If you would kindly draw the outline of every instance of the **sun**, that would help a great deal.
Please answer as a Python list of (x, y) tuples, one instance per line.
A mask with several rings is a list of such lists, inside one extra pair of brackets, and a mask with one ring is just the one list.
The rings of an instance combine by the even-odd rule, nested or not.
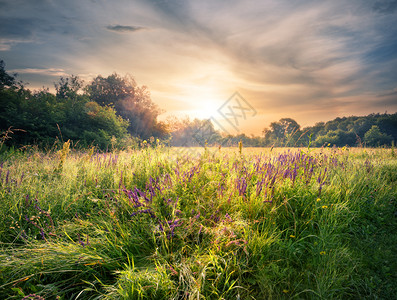
[(218, 110), (221, 105), (222, 104), (220, 100), (216, 98), (206, 97), (199, 97), (197, 100), (194, 111), (192, 111), (192, 115), (193, 113), (197, 118), (201, 119), (205, 119), (216, 118), (218, 114)]
[(218, 110), (227, 99), (223, 99), (225, 94), (220, 87), (215, 84), (200, 86), (189, 86), (185, 94), (186, 99), (185, 100), (189, 105), (189, 115), (194, 118), (204, 119), (215, 118), (219, 114)]

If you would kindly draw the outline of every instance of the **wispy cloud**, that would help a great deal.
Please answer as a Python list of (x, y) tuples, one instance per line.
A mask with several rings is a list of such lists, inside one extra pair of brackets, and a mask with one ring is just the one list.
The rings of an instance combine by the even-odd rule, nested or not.
[(397, 87), (391, 90), (385, 91), (385, 92), (378, 95), (377, 97), (382, 97), (393, 96), (397, 96)]
[(64, 76), (68, 76), (64, 69), (56, 68), (41, 68), (43, 69), (37, 68), (25, 68), (21, 69), (14, 69), (10, 70), (11, 73), (24, 74), (33, 74), (51, 76), (57, 76), (55, 77)]
[(14, 45), (15, 45), (23, 43), (30, 43), (34, 40), (30, 39), (24, 39), (12, 38), (14, 39), (8, 38), (1, 38), (0, 36), (0, 51), (10, 51)]
[(134, 32), (143, 30), (147, 29), (146, 27), (136, 26), (118, 25), (108, 25), (106, 28), (111, 31), (120, 32), (122, 33), (127, 32)]

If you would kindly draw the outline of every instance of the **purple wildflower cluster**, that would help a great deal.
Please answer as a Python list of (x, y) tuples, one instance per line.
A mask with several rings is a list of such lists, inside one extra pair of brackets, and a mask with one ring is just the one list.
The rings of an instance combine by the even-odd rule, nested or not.
[(197, 164), (192, 166), (189, 170), (185, 171), (181, 171), (181, 168), (184, 166), (179, 162), (181, 161), (178, 161), (176, 166), (174, 169), (174, 173), (177, 175), (179, 182), (184, 184), (185, 185), (192, 182), (194, 176), (200, 173), (201, 169), (201, 166), (198, 162)]
[[(160, 231), (166, 233), (168, 240), (175, 235), (175, 229), (181, 225), (183, 221), (176, 217), (182, 213), (177, 207), (178, 202), (178, 198), (174, 201), (170, 198), (166, 197), (165, 190), (166, 186), (172, 186), (172, 180), (170, 175), (166, 173), (161, 182), (159, 177), (154, 178), (150, 177), (145, 187), (145, 191), (135, 187), (132, 189), (122, 189), (122, 191), (132, 205), (137, 210), (131, 213), (130, 217), (135, 217), (139, 215), (146, 215), (155, 220)], [(153, 202), (156, 197), (161, 201), (163, 207), (167, 208), (163, 214), (157, 213), (154, 207)], [(186, 174), (181, 176), (185, 177), (190, 175)]]
[[(328, 168), (323, 168), (323, 164), (318, 157), (314, 157), (302, 152), (287, 152), (273, 158), (268, 158), (264, 156), (255, 156), (251, 169), (248, 162), (242, 166), (236, 162), (233, 163), (232, 168), (238, 174), (242, 174), (234, 180), (234, 190), (238, 195), (245, 199), (251, 192), (255, 192), (256, 197), (263, 195), (263, 200), (270, 203), (273, 196), (276, 184), (284, 181), (289, 180), (294, 187), (298, 178), (307, 186), (313, 182), (313, 178), (318, 174), (317, 181), (319, 185), (319, 195), (326, 181)], [(336, 158), (332, 158), (335, 164), (337, 164)], [(328, 158), (323, 156), (322, 161)], [(234, 193), (233, 190), (230, 199)], [(270, 194), (270, 200), (268, 200)]]
[(182, 220), (178, 219), (174, 219), (170, 221), (164, 221), (166, 222), (159, 221), (159, 227), (160, 231), (165, 233), (167, 234), (167, 238), (169, 239), (174, 236), (175, 232), (174, 234), (175, 227), (176, 228), (182, 225)]
[[(213, 201), (211, 207), (204, 207), (200, 210), (185, 214), (179, 208), (184, 208), (186, 204), (185, 197), (189, 197), (192, 188), (196, 196), (210, 188), (215, 198), (228, 197), (230, 203), (236, 196), (244, 199), (248, 199), (253, 196), (261, 198), (263, 202), (272, 203), (276, 187), (281, 184), (300, 185), (312, 186), (318, 184), (319, 195), (327, 181), (329, 163), (337, 165), (339, 161), (334, 157), (329, 157), (325, 154), (315, 156), (301, 152), (288, 151), (276, 156), (259, 155), (247, 158), (243, 157), (237, 160), (223, 159), (209, 157), (205, 168), (200, 160), (192, 160), (184, 164), (178, 160), (170, 173), (163, 173), (157, 176), (150, 176), (143, 188), (134, 187), (126, 189), (123, 184), (123, 173), (120, 171), (120, 182), (118, 192), (126, 197), (134, 210), (130, 215), (133, 220), (139, 216), (146, 216), (156, 225), (160, 232), (166, 233), (167, 239), (175, 236), (176, 229), (182, 225), (182, 218), (191, 215), (190, 223), (200, 220), (210, 226), (214, 226), (221, 221), (232, 221), (229, 215), (222, 209), (215, 207)], [(219, 175), (215, 184), (208, 184), (206, 172), (215, 172)], [(179, 201), (175, 191), (177, 192), (183, 201)], [(163, 170), (167, 169), (163, 166), (159, 166)]]
[(24, 171), (19, 178), (19, 176), (17, 177), (12, 178), (10, 172), (10, 170), (5, 171), (3, 167), (4, 166), (4, 162), (3, 161), (0, 165), (0, 186), (4, 186), (3, 187), (10, 192), (12, 186), (17, 186), (21, 184), (23, 182), (25, 174), (24, 175)]
[(107, 167), (116, 166), (118, 162), (119, 157), (117, 154), (109, 153), (111, 152), (101, 153), (97, 152), (95, 155), (91, 156), (90, 161), (95, 163), (95, 164), (101, 168), (102, 167)]

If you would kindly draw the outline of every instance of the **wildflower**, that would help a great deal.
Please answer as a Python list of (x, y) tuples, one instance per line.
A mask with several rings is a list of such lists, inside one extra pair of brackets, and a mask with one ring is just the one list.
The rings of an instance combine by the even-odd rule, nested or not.
[(295, 235), (290, 235), (291, 238), (295, 238)]
[(24, 240), (27, 240), (28, 238), (28, 237), (25, 232), (24, 229), (21, 233), (20, 238)]
[(321, 251), (320, 254), (321, 255), (325, 255), (327, 253), (325, 251)]
[(227, 212), (225, 215), (225, 219), (229, 222), (233, 222), (233, 221), (229, 214)]
[(323, 205), (322, 208), (325, 209), (329, 207), (327, 205)]
[(319, 202), (322, 200), (319, 198), (318, 197), (316, 201)]

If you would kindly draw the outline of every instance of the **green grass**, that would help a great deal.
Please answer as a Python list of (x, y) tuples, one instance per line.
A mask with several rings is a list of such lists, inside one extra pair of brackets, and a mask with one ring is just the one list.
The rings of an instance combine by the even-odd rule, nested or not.
[(155, 148), (128, 152), (98, 153), (68, 152), (67, 145), (59, 153), (42, 153), (38, 151), (3, 153), (0, 161), (0, 299), (31, 299), (41, 297), (45, 299), (389, 299), (397, 299), (397, 254), (395, 250), (397, 243), (397, 159), (389, 149), (242, 149), (242, 155), (238, 148), (202, 149)]

